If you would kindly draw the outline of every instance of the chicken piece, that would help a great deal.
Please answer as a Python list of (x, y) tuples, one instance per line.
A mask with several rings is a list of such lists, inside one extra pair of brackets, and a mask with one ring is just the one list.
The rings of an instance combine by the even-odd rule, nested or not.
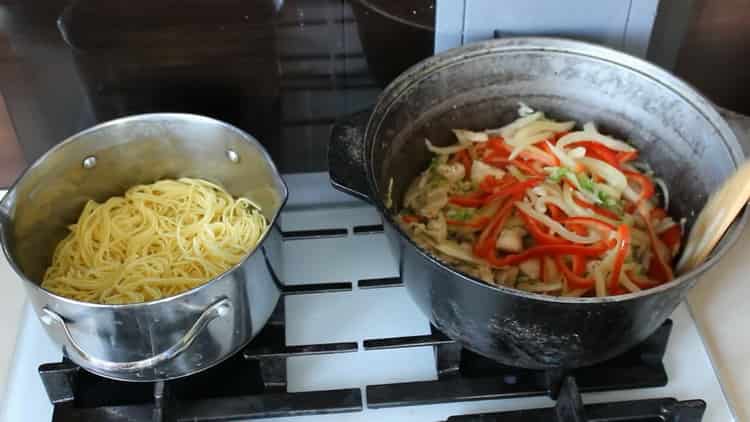
[(479, 265), (478, 268), (478, 274), (480, 279), (488, 283), (493, 283), (494, 281), (494, 276), (492, 271), (490, 267), (486, 265)]
[(404, 207), (415, 209), (419, 208), (419, 199), (422, 195), (427, 183), (429, 176), (428, 172), (423, 172), (411, 183), (404, 196)]
[(499, 270), (496, 271), (495, 278), (496, 283), (510, 287), (513, 287), (519, 271), (518, 267), (511, 267)]
[(539, 280), (540, 276), (540, 263), (538, 259), (529, 259), (519, 264), (520, 271), (524, 274), (533, 279)]
[(442, 213), (438, 213), (436, 217), (428, 221), (425, 232), (430, 237), (437, 242), (441, 242), (446, 240), (447, 236), (447, 225), (444, 217)]
[(448, 204), (449, 196), (448, 198), (449, 186), (438, 186), (427, 191), (423, 196), (422, 206), (418, 210), (419, 214), (429, 218), (437, 217), (443, 207), (444, 207)]
[(436, 167), (436, 172), (452, 183), (457, 182), (465, 178), (465, 168), (462, 164), (458, 163), (454, 163), (450, 164), (441, 164)]
[(522, 227), (513, 227), (511, 228), (507, 228), (502, 230), (496, 242), (496, 247), (501, 250), (506, 252), (517, 253), (523, 251), (523, 236), (527, 233)]
[(502, 179), (505, 174), (503, 170), (500, 169), (487, 164), (480, 160), (477, 160), (473, 162), (470, 176), (472, 181), (477, 184), (481, 183), (487, 176), (492, 176), (499, 180)]
[(553, 259), (554, 258), (546, 257), (544, 258), (545, 272), (545, 281), (550, 282), (557, 282), (561, 281), (561, 276), (555, 263)]

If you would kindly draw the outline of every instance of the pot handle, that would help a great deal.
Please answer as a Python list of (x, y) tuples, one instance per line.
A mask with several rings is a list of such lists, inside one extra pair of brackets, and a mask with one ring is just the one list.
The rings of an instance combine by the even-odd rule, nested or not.
[(335, 123), (332, 129), (328, 152), (329, 171), (331, 182), (334, 188), (369, 202), (372, 202), (372, 192), (368, 183), (365, 144), (365, 129), (372, 110), (368, 109), (349, 116)]
[(232, 305), (231, 300), (225, 297), (215, 302), (204, 310), (186, 333), (173, 345), (159, 354), (142, 360), (126, 362), (114, 362), (97, 358), (85, 351), (72, 336), (65, 320), (58, 314), (45, 306), (42, 310), (44, 314), (41, 318), (42, 322), (48, 325), (56, 324), (62, 328), (66, 338), (66, 350), (75, 352), (86, 362), (90, 365), (108, 371), (137, 371), (150, 368), (174, 358), (189, 348), (196, 338), (206, 327), (209, 323), (218, 318), (227, 315)]

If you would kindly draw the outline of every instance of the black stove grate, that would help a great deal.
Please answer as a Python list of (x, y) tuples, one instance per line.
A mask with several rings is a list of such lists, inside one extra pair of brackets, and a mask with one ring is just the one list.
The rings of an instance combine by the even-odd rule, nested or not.
[[(358, 352), (357, 342), (286, 346), (284, 300), (281, 301), (265, 328), (246, 348), (217, 366), (183, 379), (156, 383), (132, 383), (113, 381), (88, 373), (69, 361), (41, 365), (39, 371), (50, 399), (54, 405), (53, 422), (112, 422), (142, 420), (157, 422), (190, 421), (221, 421), (353, 412), (363, 411), (364, 401), (360, 388), (289, 393), (287, 389), (286, 363), (288, 358), (296, 356)], [(569, 372), (529, 370), (505, 366), (466, 350), (433, 327), (429, 335), (364, 340), (364, 351), (414, 347), (434, 347), (438, 375), (435, 381), (411, 382), (366, 386), (367, 408), (378, 408), (543, 395), (558, 399), (556, 407), (490, 414), (450, 417), (449, 422), (535, 421), (558, 422), (610, 421), (629, 422), (699, 422), (706, 405), (701, 400), (678, 402), (673, 399), (653, 399), (614, 403), (583, 405), (579, 392), (588, 392), (664, 386), (668, 380), (662, 360), (672, 325), (668, 320), (650, 338), (626, 353), (602, 364)], [(352, 291), (353, 282), (283, 285), (284, 295)], [(349, 229), (313, 230), (282, 233), (285, 239), (349, 236)], [(389, 288), (403, 286), (399, 278), (358, 280), (358, 289)], [(353, 228), (351, 235), (368, 235), (383, 230), (379, 225)]]
[(479, 400), (546, 395), (555, 398), (565, 376), (573, 375), (582, 392), (591, 392), (665, 386), (668, 380), (662, 360), (673, 322), (669, 319), (648, 339), (629, 351), (609, 361), (595, 366), (577, 369), (570, 372), (531, 370), (502, 365), (464, 349), (434, 328), (431, 335), (367, 340), (363, 344), (365, 350), (375, 350), (408, 347), (434, 346), (438, 368), (438, 379), (433, 381), (409, 382), (368, 386), (366, 391), (369, 408), (381, 408), (398, 406), (431, 404), (458, 401)]
[(672, 398), (650, 399), (583, 405), (579, 390), (573, 377), (568, 376), (563, 381), (555, 407), (483, 414), (455, 416), (448, 418), (446, 422), (701, 422), (707, 404), (701, 400), (678, 401)]

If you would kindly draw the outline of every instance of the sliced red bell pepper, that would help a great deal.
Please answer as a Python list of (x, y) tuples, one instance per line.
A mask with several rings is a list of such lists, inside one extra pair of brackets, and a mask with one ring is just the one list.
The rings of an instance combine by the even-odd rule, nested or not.
[(569, 131), (565, 131), (556, 133), (555, 134), (550, 141), (553, 145), (556, 145), (559, 139), (571, 132)]
[(487, 176), (479, 183), (479, 189), (487, 193), (491, 193), (495, 191), (503, 188), (508, 187), (518, 182), (516, 178), (509, 174), (505, 174), (503, 178), (499, 180), (491, 175)]
[(565, 218), (566, 218), (566, 214), (557, 206), (553, 204), (550, 203), (546, 204), (546, 205), (549, 210), (551, 218), (557, 221), (559, 221)]
[(615, 220), (620, 220), (619, 216), (615, 213), (611, 211), (589, 203), (573, 195), (573, 199), (579, 206), (590, 209), (601, 216), (609, 218)]
[(490, 154), (483, 159), (484, 162), (499, 168), (505, 169), (508, 165), (513, 165), (517, 167), (521, 170), (530, 175), (535, 176), (544, 176), (531, 166), (521, 160), (517, 159), (510, 160), (505, 156)]
[[(549, 166), (554, 166), (555, 157), (545, 152), (534, 152), (527, 150), (523, 150), (518, 156), (529, 161), (538, 161)], [(502, 138), (492, 137), (487, 142), (488, 147), (493, 150), (493, 153), (497, 153), (503, 156), (507, 157), (512, 153), (512, 148), (508, 145), (505, 142)]]
[[(672, 281), (673, 273), (668, 261), (665, 262), (665, 258), (659, 253), (659, 248), (661, 241), (656, 234), (650, 219), (646, 214), (644, 210), (641, 213), (645, 221), (648, 234), (651, 245), (652, 256), (650, 261), (648, 274), (649, 278), (662, 282)], [(644, 206), (638, 209), (643, 210)]]
[(620, 164), (621, 165), (633, 160), (637, 158), (638, 157), (638, 153), (637, 149), (632, 151), (626, 152), (622, 151), (617, 153), (617, 159)]
[(610, 149), (605, 146), (594, 142), (588, 141), (583, 143), (586, 149), (586, 155), (600, 160), (605, 162), (615, 168), (620, 168), (620, 163), (617, 159), (616, 152)]
[(472, 166), (473, 162), (471, 157), (466, 149), (456, 152), (456, 157), (462, 164), (465, 170), (465, 179), (470, 179), (471, 175)]
[(540, 183), (544, 179), (538, 178), (530, 178), (523, 181), (518, 181), (510, 186), (499, 189), (495, 189), (489, 199), (490, 200), (497, 198), (508, 196), (517, 196), (521, 197), (525, 194), (526, 190)]
[(492, 218), (482, 232), (474, 247), (474, 253), (478, 256), (485, 257), (491, 254), (495, 249), (498, 238), (508, 217), (512, 211), (514, 202), (513, 198), (509, 198)]
[(561, 237), (557, 237), (552, 234), (545, 233), (539, 226), (536, 220), (520, 210), (518, 212), (520, 216), (524, 221), (527, 228), (537, 244), (570, 244), (573, 243)]
[(617, 232), (618, 236), (618, 243), (617, 250), (609, 283), (609, 287), (610, 291), (615, 291), (619, 284), (619, 279), (621, 274), (621, 270), (625, 259), (630, 247), (631, 234), (629, 226), (625, 224), (621, 224), (618, 228)]
[(651, 219), (656, 220), (660, 220), (666, 217), (667, 215), (667, 211), (662, 208), (658, 207), (654, 207), (651, 211), (650, 215)]
[(669, 274), (663, 269), (665, 268), (661, 263), (659, 259), (653, 254), (649, 262), (649, 268), (647, 272), (647, 275), (650, 279), (658, 281), (660, 283), (664, 283), (669, 281)]
[(566, 225), (577, 225), (592, 226), (601, 231), (607, 233), (611, 231), (615, 231), (616, 229), (613, 225), (593, 217), (569, 217), (561, 220), (562, 223)]
[[(582, 277), (573, 270), (572, 272), (565, 263), (562, 255), (556, 255), (554, 258), (558, 270), (562, 273), (566, 280), (569, 288), (588, 288), (593, 286), (595, 281), (593, 278), (588, 278)], [(574, 255), (575, 258), (580, 255)]]
[(487, 142), (484, 143), (489, 151), (487, 151), (489, 154), (490, 150), (492, 153), (507, 157), (508, 157), (511, 151), (509, 147), (505, 143), (504, 139), (501, 137), (490, 137)]
[(494, 249), (487, 257), (488, 262), (495, 267), (503, 267), (511, 265), (515, 265), (535, 257), (547, 255), (555, 255), (559, 254), (568, 255), (599, 256), (609, 248), (606, 243), (602, 242), (597, 244), (591, 245), (563, 244), (540, 245), (532, 247), (518, 254), (507, 255), (499, 258), (494, 254)]
[(578, 255), (574, 255), (573, 258), (573, 271), (576, 275), (580, 276), (584, 274), (586, 269), (586, 259), (584, 256)]
[(660, 234), (659, 237), (664, 244), (669, 248), (673, 250), (675, 246), (679, 246), (682, 235), (681, 228), (679, 224), (675, 224)]
[(469, 194), (461, 196), (453, 196), (449, 197), (449, 203), (460, 206), (465, 207), (477, 208), (483, 206), (488, 201), (489, 195), (482, 192), (477, 193)]
[(653, 197), (655, 190), (653, 182), (646, 176), (640, 173), (625, 170), (623, 172), (627, 178), (634, 181), (641, 187), (638, 199), (635, 203), (636, 207), (637, 207), (643, 202)]

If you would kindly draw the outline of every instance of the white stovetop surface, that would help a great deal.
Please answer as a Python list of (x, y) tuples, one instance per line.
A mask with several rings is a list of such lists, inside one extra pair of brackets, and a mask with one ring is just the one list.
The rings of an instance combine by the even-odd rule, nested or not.
[[(744, 306), (750, 294), (750, 283), (745, 280), (750, 271), (746, 251), (750, 250), (750, 227), (747, 227), (736, 245), (715, 268), (708, 272), (690, 295), (689, 304), (682, 304), (672, 316), (675, 323), (665, 361), (670, 383), (666, 387), (602, 393), (584, 394), (587, 403), (673, 396), (679, 400), (702, 398), (709, 403), (704, 422), (750, 421), (750, 404), (744, 399), (750, 396), (750, 338), (743, 336), (743, 327), (750, 327), (750, 314)], [(360, 339), (424, 334), (428, 333), (428, 322), (414, 307), (402, 287), (329, 294), (294, 296), (287, 298), (287, 335), (291, 344), (358, 341), (361, 351), (349, 354), (295, 358), (288, 362), (290, 391), (347, 388), (392, 382), (435, 379), (434, 358), (430, 348), (363, 352)], [(50, 421), (51, 408), (36, 370), (39, 363), (59, 361), (60, 351), (46, 336), (28, 304), (21, 282), (4, 258), (0, 256), (0, 281), (5, 284), (0, 300), (0, 320), (5, 329), (0, 339), (0, 421)], [(392, 255), (385, 253), (386, 243), (382, 235), (351, 235), (342, 239), (319, 239), (285, 243), (285, 252), (294, 257), (304, 249), (306, 258), (285, 266), (282, 278), (296, 282), (345, 281), (396, 275), (396, 263)], [(551, 406), (552, 402), (544, 397), (534, 397), (374, 410), (346, 414), (288, 418), (283, 421), (362, 421), (366, 420), (413, 421), (438, 421), (452, 415)], [(369, 207), (347, 206), (315, 211), (295, 208), (295, 190), (299, 198), (309, 191), (309, 184), (327, 184), (326, 175), (288, 176), (292, 197), (282, 222), (286, 230), (313, 228), (323, 219), (352, 226), (378, 223), (377, 214)], [(325, 192), (321, 197), (332, 202), (352, 200), (337, 193)]]

